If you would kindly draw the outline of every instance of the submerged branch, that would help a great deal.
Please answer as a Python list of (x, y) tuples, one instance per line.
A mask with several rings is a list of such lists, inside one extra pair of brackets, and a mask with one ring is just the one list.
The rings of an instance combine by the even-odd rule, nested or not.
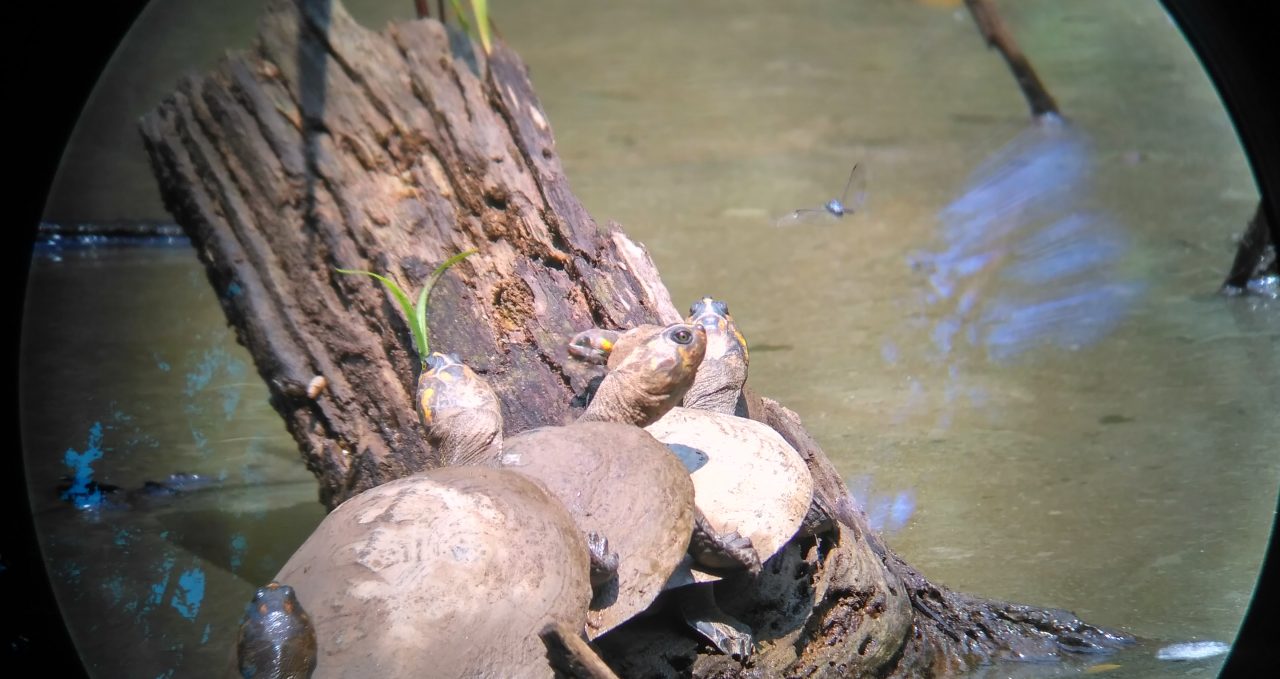
[(1261, 277), (1280, 275), (1280, 256), (1273, 238), (1274, 230), (1269, 223), (1263, 203), (1260, 201), (1255, 212), (1239, 242), (1237, 251), (1230, 270), (1220, 290), (1223, 294), (1234, 295), (1242, 294), (1250, 289), (1250, 282)]
[(1060, 114), (1057, 105), (1025, 56), (990, 0), (965, 0), (965, 4), (973, 17), (979, 30), (989, 46), (997, 49), (1005, 59), (1030, 107), (1033, 116), (1038, 118), (1046, 114)]

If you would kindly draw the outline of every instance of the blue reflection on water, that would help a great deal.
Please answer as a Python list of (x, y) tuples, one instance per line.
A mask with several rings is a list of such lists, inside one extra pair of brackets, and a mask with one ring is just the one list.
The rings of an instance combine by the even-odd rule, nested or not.
[[(911, 254), (907, 263), (925, 282), (905, 330), (926, 340), (922, 343), (884, 337), (879, 350), (885, 365), (902, 375), (902, 404), (890, 416), (895, 425), (923, 415), (936, 429), (948, 430), (958, 416), (971, 414), (994, 421), (1001, 417), (989, 382), (976, 377), (971, 368), (980, 361), (989, 375), (1012, 361), (1047, 357), (1046, 351), (1079, 350), (1103, 341), (1129, 314), (1145, 288), (1128, 263), (1132, 247), (1125, 225), (1093, 203), (1089, 186), (1094, 163), (1088, 138), (1080, 131), (1056, 119), (1027, 129), (977, 168), (954, 199), (938, 212), (940, 248)], [(870, 476), (850, 480), (851, 494), (863, 509), (872, 528), (890, 533), (903, 528), (916, 508), (916, 498), (911, 490), (872, 489)]]
[(186, 571), (179, 575), (177, 585), (170, 601), (170, 605), (188, 620), (194, 620), (198, 614), (205, 590), (205, 575), (202, 569), (197, 567)]
[(61, 495), (62, 499), (81, 509), (90, 509), (99, 507), (103, 501), (103, 494), (93, 481), (94, 471), (91, 465), (103, 457), (102, 443), (103, 429), (101, 422), (94, 422), (91, 426), (84, 453), (69, 448), (64, 455), (64, 464), (72, 470), (71, 484)]
[(1090, 209), (1087, 182), (1091, 164), (1089, 144), (1082, 133), (1060, 121), (1050, 121), (1027, 130), (981, 166), (957, 198), (939, 213), (945, 250), (913, 254), (910, 266), (927, 273), (930, 290), (925, 296), (925, 304), (945, 311), (930, 332), (939, 358), (947, 359), (961, 341), (980, 349), (994, 362), (1008, 361), (1036, 347), (1049, 345), (1073, 351), (1101, 340), (1125, 317), (1143, 285), (1125, 272), (1123, 261), (1130, 248), (1125, 228), (1104, 212)]
[(915, 494), (913, 490), (902, 490), (890, 492), (872, 491), (873, 481), (871, 475), (861, 475), (848, 480), (847, 484), (850, 490), (850, 496), (866, 515), (868, 524), (873, 530), (886, 534), (896, 533), (904, 528), (915, 511)]
[(248, 542), (243, 534), (237, 533), (231, 537), (230, 568), (233, 573), (238, 573), (248, 546)]

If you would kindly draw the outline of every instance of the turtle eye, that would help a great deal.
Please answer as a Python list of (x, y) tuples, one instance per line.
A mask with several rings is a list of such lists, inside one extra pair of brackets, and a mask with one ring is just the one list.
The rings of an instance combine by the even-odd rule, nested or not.
[(432, 353), (427, 360), (427, 367), (431, 370), (438, 370), (443, 366), (445, 357), (441, 354), (437, 353)]
[(681, 345), (687, 345), (692, 343), (693, 339), (693, 333), (689, 330), (685, 328), (681, 328), (672, 332), (670, 336), (673, 341)]
[(726, 303), (722, 301), (717, 300), (712, 302), (712, 307), (715, 312), (719, 315), (724, 316), (728, 316), (729, 311)]

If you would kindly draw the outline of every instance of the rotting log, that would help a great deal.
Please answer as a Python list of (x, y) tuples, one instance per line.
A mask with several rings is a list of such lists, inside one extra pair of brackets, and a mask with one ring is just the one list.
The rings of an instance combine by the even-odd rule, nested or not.
[[(574, 417), (595, 374), (566, 355), (566, 341), (575, 331), (594, 326), (618, 328), (679, 318), (648, 253), (613, 224), (601, 230), (572, 195), (558, 159), (550, 128), (519, 58), (499, 42), (488, 56), (466, 38), (429, 19), (394, 24), (379, 33), (358, 26), (337, 2), (270, 0), (251, 50), (230, 54), (207, 74), (190, 76), (139, 125), (167, 207), (190, 237), (232, 327), (249, 351), (329, 508), (363, 490), (438, 463), (421, 432), (412, 397), (418, 366), (407, 326), (392, 298), (374, 280), (335, 273), (339, 267), (384, 272), (415, 289), (444, 258), (468, 248), (480, 250), (446, 274), (432, 298), (431, 346), (459, 354), (491, 383), (501, 398), (507, 434)], [(814, 474), (819, 502), (835, 518), (794, 540), (752, 581), (731, 578), (717, 586), (721, 606), (753, 627), (761, 647), (746, 667), (702, 648), (668, 616), (645, 616), (598, 640), (597, 649), (620, 676), (923, 676), (946, 673), (1000, 657), (1051, 657), (1070, 650), (1110, 648), (1128, 640), (1060, 612), (976, 599), (933, 585), (884, 546), (852, 504), (840, 475), (795, 414), (770, 399), (747, 395), (742, 412), (771, 425), (801, 451)]]

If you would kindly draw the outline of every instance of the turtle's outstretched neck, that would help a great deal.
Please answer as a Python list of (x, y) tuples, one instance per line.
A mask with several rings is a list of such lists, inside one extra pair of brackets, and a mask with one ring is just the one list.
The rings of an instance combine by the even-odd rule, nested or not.
[[(672, 381), (670, 368), (678, 362), (683, 366), (678, 374), (693, 373), (698, 370), (706, 352), (706, 332), (701, 326), (678, 323), (666, 327), (646, 326), (632, 330), (623, 344), (626, 354), (618, 354), (616, 366), (611, 359), (610, 371), (602, 381), (591, 402), (578, 421), (601, 421), (625, 423), (643, 427), (655, 422), (680, 403), (688, 391), (692, 381), (677, 383)], [(665, 336), (678, 350), (674, 356), (656, 356), (646, 351), (632, 351), (629, 347), (642, 345), (660, 335)]]
[(645, 396), (616, 382), (612, 383), (606, 378), (582, 414), (577, 419), (581, 422), (614, 422), (644, 427), (661, 418), (670, 408), (660, 409), (652, 404), (645, 406), (640, 405), (646, 401)]

